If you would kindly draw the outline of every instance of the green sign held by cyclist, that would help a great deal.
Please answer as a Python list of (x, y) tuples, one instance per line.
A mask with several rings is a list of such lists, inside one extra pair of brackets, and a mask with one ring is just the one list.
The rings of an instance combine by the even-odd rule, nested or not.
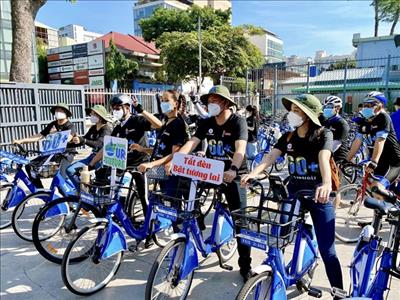
[(119, 138), (111, 136), (105, 136), (104, 140), (103, 161), (103, 165), (118, 169), (122, 169), (122, 170), (126, 169), (127, 151), (127, 139)]

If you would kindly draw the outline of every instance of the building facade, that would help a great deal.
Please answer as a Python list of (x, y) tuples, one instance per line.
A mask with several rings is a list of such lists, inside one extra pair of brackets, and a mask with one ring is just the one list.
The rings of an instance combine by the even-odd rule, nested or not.
[(283, 51), (283, 47), (284, 43), (277, 35), (269, 31), (265, 30), (264, 29), (264, 33), (260, 35), (253, 35), (249, 37), (250, 41), (259, 49), (264, 57), (266, 63), (276, 63), (284, 61)]
[(40, 39), (46, 44), (49, 49), (59, 47), (59, 43), (58, 30), (50, 27), (46, 25), (39, 22), (35, 21), (35, 37)]
[(201, 7), (208, 6), (214, 9), (226, 10), (231, 8), (231, 0), (139, 0), (134, 4), (133, 9), (134, 36), (142, 36), (142, 32), (141, 28), (139, 24), (140, 20), (148, 18), (152, 15), (157, 8), (172, 9), (184, 10), (188, 9), (192, 5), (196, 5)]
[(66, 37), (72, 39), (76, 43), (86, 43), (96, 39), (101, 36), (102, 36), (102, 34), (91, 32), (86, 30), (83, 26), (72, 24), (59, 28), (59, 38), (63, 38)]

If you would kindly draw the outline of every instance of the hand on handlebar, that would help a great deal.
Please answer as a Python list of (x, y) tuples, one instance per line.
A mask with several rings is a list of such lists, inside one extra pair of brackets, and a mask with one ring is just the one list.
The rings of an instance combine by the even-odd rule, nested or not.
[(142, 152), (143, 148), (141, 145), (134, 143), (136, 144), (132, 144), (129, 148), (130, 151), (135, 151), (135, 150), (139, 152)]
[(330, 194), (332, 190), (332, 186), (328, 182), (317, 187), (315, 193), (315, 202), (318, 202), (324, 204), (328, 202), (329, 200)]
[(240, 183), (242, 187), (247, 187), (245, 186), (249, 185), (250, 181), (256, 178), (255, 177), (255, 176), (251, 174), (245, 174), (241, 176), (241, 180)]
[(154, 166), (150, 163), (143, 163), (139, 165), (137, 169), (139, 172), (144, 173), (149, 169), (153, 167)]
[(237, 176), (237, 173), (233, 170), (229, 170), (225, 172), (224, 171), (223, 180), (223, 181), (227, 183), (231, 183)]
[(169, 162), (164, 165), (165, 171), (167, 176), (171, 176), (172, 174), (172, 161)]

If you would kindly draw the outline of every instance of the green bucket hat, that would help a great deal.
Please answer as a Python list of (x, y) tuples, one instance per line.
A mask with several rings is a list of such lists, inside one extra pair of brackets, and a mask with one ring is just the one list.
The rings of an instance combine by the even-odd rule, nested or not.
[(92, 107), (91, 110), (97, 114), (103, 119), (107, 122), (113, 122), (109, 116), (107, 111), (105, 107), (101, 105), (96, 105)]
[(64, 103), (59, 103), (55, 105), (51, 108), (51, 112), (54, 116), (55, 112), (55, 111), (58, 107), (59, 108), (63, 109), (66, 113), (67, 117), (71, 117), (72, 115), (71, 111), (69, 109), (68, 105)]
[(302, 94), (293, 99), (284, 97), (282, 99), (282, 103), (287, 110), (290, 111), (291, 109), (291, 105), (292, 103), (296, 105), (311, 119), (313, 123), (319, 126), (322, 126), (320, 122), (318, 117), (322, 112), (322, 106), (319, 99), (313, 95), (309, 94)]
[(231, 106), (236, 106), (236, 104), (230, 97), (230, 93), (227, 87), (226, 87), (222, 85), (215, 85), (217, 86), (213, 86), (209, 91), (209, 93), (201, 96), (200, 99), (204, 104), (207, 104), (208, 103), (208, 99), (210, 95), (218, 95), (222, 97), (224, 99), (230, 102)]

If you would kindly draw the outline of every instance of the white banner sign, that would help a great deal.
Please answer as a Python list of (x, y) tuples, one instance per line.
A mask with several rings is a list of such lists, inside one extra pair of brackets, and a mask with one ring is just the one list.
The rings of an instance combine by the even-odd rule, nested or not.
[(59, 48), (50, 48), (52, 49), (48, 49), (47, 52), (48, 55), (52, 54), (56, 54), (59, 53)]
[(58, 73), (62, 70), (61, 69), (60, 67), (56, 67), (54, 68), (49, 68), (48, 71), (49, 74), (54, 73)]
[(89, 70), (89, 76), (95, 76), (104, 75), (104, 69), (92, 69), (94, 70)]
[(52, 84), (61, 84), (61, 80), (49, 80), (49, 83)]
[(72, 46), (62, 46), (64, 47), (59, 47), (58, 50), (59, 53), (70, 52), (71, 52), (70, 54), (72, 57)]
[(71, 72), (75, 69), (74, 68), (73, 66), (64, 66), (62, 67), (61, 68), (61, 72)]
[(125, 170), (127, 161), (127, 146), (128, 144), (127, 139), (119, 138), (111, 136), (104, 136), (103, 157), (103, 165), (118, 169)]
[(175, 153), (173, 157), (172, 164), (172, 172), (174, 175), (186, 177), (191, 179), (210, 183), (218, 185), (222, 183), (223, 179), (224, 167), (224, 162), (200, 157), (191, 155), (187, 155), (180, 153)]
[(68, 65), (72, 65), (73, 63), (73, 59), (63, 59), (65, 60), (60, 60), (60, 65), (63, 66)]
[(99, 55), (89, 56), (88, 59), (89, 65), (89, 69), (94, 69), (103, 68), (104, 66), (103, 59), (103, 55), (101, 54)]
[(76, 71), (83, 70), (87, 70), (88, 68), (88, 64), (86, 63), (81, 63), (79, 64), (75, 64), (74, 69)]
[(51, 67), (56, 67), (60, 66), (60, 61), (48, 61), (47, 66), (48, 64), (49, 69)]
[(74, 58), (74, 64), (79, 64), (88, 63), (88, 57), (81, 57), (77, 58)]
[(98, 54), (103, 53), (103, 41), (101, 40), (97, 40), (99, 41), (92, 41), (88, 43), (88, 55)]
[(64, 73), (61, 73), (60, 75), (61, 79), (72, 78), (74, 77), (74, 73), (72, 72), (68, 72)]
[(91, 89), (104, 89), (105, 87), (105, 83), (104, 76), (97, 76), (93, 77), (89, 77), (89, 84)]
[(72, 52), (68, 52), (66, 53), (60, 53), (59, 55), (59, 59), (65, 59), (72, 58)]

